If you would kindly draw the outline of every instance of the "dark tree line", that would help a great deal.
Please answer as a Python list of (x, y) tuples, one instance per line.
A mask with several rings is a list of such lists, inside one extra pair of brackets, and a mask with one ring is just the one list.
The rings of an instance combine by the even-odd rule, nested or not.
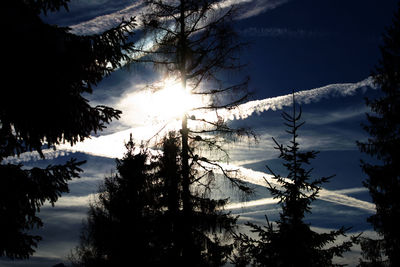
[(46, 200), (54, 205), (62, 193), (68, 192), (68, 181), (79, 176), (81, 162), (72, 159), (63, 165), (49, 166), (43, 169), (39, 168), (28, 169), (20, 164), (6, 164), (2, 163), (5, 158), (29, 151), (36, 151), (44, 158), (42, 149), (66, 142), (72, 145), (84, 139), (94, 132), (100, 131), (113, 119), (119, 119), (120, 111), (104, 106), (91, 106), (83, 94), (92, 92), (92, 87), (113, 70), (120, 65), (120, 61), (127, 57), (124, 51), (129, 51), (133, 45), (129, 40), (130, 32), (135, 25), (134, 20), (125, 21), (116, 27), (98, 35), (86, 36), (78, 36), (70, 33), (69, 29), (47, 24), (41, 20), (40, 15), (59, 10), (68, 7), (68, 0), (15, 0), (3, 2), (1, 20), (3, 40), (3, 66), (2, 75), (4, 88), (0, 102), (0, 255), (12, 258), (29, 258), (41, 237), (29, 234), (29, 230), (41, 227), (43, 223), (37, 214)]
[(139, 153), (135, 153), (135, 149), (132, 139), (126, 144), (127, 152), (121, 160), (117, 160), (117, 174), (106, 178), (99, 190), (99, 194), (95, 201), (90, 206), (88, 217), (82, 232), (80, 245), (76, 249), (71, 257), (74, 266), (122, 266), (128, 263), (137, 266), (222, 266), (226, 261), (228, 256), (231, 252), (232, 245), (222, 243), (225, 232), (232, 231), (237, 219), (220, 210), (227, 200), (213, 200), (192, 192), (190, 196), (193, 205), (189, 215), (193, 218), (191, 227), (192, 233), (188, 237), (183, 224), (188, 222), (184, 219), (182, 182), (182, 168), (180, 158), (180, 147), (179, 140), (174, 133), (170, 133), (169, 137), (164, 138), (162, 146), (162, 155), (152, 156), (150, 152), (143, 147)]

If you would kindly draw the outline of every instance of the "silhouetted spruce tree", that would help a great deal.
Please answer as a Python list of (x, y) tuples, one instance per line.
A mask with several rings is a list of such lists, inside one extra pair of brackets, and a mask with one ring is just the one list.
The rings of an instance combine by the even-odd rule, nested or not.
[(67, 181), (74, 177), (79, 177), (79, 165), (83, 163), (72, 160), (63, 165), (49, 166), (44, 169), (36, 168), (28, 169), (19, 164), (4, 164), (3, 160), (8, 157), (17, 155), (29, 151), (36, 151), (43, 157), (42, 149), (44, 145), (51, 147), (62, 142), (68, 142), (72, 145), (94, 133), (105, 128), (105, 124), (119, 117), (120, 111), (104, 106), (91, 106), (83, 94), (92, 92), (92, 86), (97, 84), (103, 77), (119, 66), (122, 59), (126, 59), (126, 53), (133, 44), (128, 40), (130, 31), (134, 26), (133, 19), (123, 22), (118, 26), (99, 35), (79, 36), (70, 33), (69, 29), (47, 24), (41, 20), (40, 15), (59, 10), (63, 7), (67, 9), (68, 0), (14, 0), (2, 2), (2, 14), (1, 19), (3, 42), (2, 48), (4, 52), (2, 58), (4, 67), (2, 73), (4, 87), (0, 100), (0, 255), (12, 258), (29, 258), (41, 237), (28, 234), (30, 229), (42, 227), (42, 222), (37, 213), (45, 201), (54, 204), (62, 193), (68, 192)]
[(131, 138), (126, 145), (127, 151), (122, 159), (117, 159), (117, 173), (105, 179), (104, 183), (100, 186), (98, 195), (90, 206), (87, 220), (82, 231), (80, 244), (73, 253), (72, 258), (73, 265), (80, 266), (124, 266), (129, 263), (136, 266), (151, 266), (159, 264), (164, 251), (158, 242), (165, 241), (160, 234), (166, 234), (160, 229), (166, 229), (166, 226), (158, 222), (162, 212), (160, 200), (162, 197), (159, 180), (157, 176), (153, 157), (142, 147), (139, 153), (135, 152), (135, 147)]
[[(371, 109), (371, 113), (367, 115), (368, 124), (363, 127), (368, 132), (370, 136), (367, 141), (358, 143), (361, 152), (365, 153), (377, 159), (380, 163), (372, 163), (362, 162), (362, 168), (368, 177), (363, 184), (369, 189), (372, 200), (376, 206), (376, 214), (372, 215), (368, 220), (383, 240), (379, 241), (371, 241), (371, 245), (378, 242), (384, 253), (388, 258), (388, 264), (391, 266), (400, 266), (400, 230), (398, 226), (400, 223), (400, 167), (400, 99), (400, 6), (394, 17), (392, 26), (388, 28), (386, 33), (383, 37), (384, 43), (381, 47), (381, 59), (373, 74), (375, 84), (379, 86), (381, 90), (381, 96), (376, 99), (367, 99), (366, 103)], [(367, 253), (367, 249), (363, 252)]]
[(267, 166), (268, 171), (272, 174), (274, 179), (278, 186), (274, 186), (266, 180), (268, 184), (268, 189), (274, 198), (279, 200), (279, 205), (283, 208), (276, 226), (266, 218), (267, 226), (259, 226), (249, 222), (245, 225), (250, 227), (252, 232), (257, 234), (259, 238), (255, 239), (244, 234), (239, 234), (236, 238), (236, 247), (238, 251), (233, 260), (237, 266), (245, 266), (249, 264), (256, 266), (334, 266), (332, 258), (350, 250), (352, 242), (348, 241), (338, 245), (333, 245), (337, 237), (344, 235), (347, 229), (343, 228), (326, 233), (318, 233), (312, 230), (309, 223), (304, 222), (304, 218), (307, 213), (311, 213), (311, 204), (318, 196), (322, 184), (328, 181), (332, 177), (324, 177), (311, 180), (311, 169), (305, 169), (304, 165), (309, 165), (311, 159), (315, 158), (318, 152), (314, 151), (301, 151), (297, 140), (298, 130), (305, 122), (300, 122), (301, 116), (301, 108), (297, 115), (295, 106), (293, 93), (293, 114), (283, 112), (282, 116), (289, 129), (285, 131), (292, 137), (288, 145), (279, 144), (273, 137), (277, 149), (280, 153), (279, 158), (284, 161), (283, 165), (288, 171), (287, 178), (275, 173)]

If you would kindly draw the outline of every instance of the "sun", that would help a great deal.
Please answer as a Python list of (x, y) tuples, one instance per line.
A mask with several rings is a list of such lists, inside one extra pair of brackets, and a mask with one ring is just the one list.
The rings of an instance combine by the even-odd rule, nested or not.
[(121, 119), (125, 124), (136, 126), (145, 126), (165, 124), (180, 120), (185, 113), (191, 113), (191, 111), (197, 108), (206, 106), (207, 102), (205, 98), (199, 95), (191, 94), (189, 88), (184, 89), (178, 79), (167, 78), (149, 88), (140, 90), (136, 90), (132, 93), (128, 93), (124, 96), (122, 101), (118, 103), (117, 108), (123, 111)]
[(181, 119), (184, 114), (196, 108), (204, 105), (202, 98), (196, 95), (191, 94), (187, 88), (185, 90), (182, 86), (180, 82), (172, 79), (167, 79), (163, 81), (162, 88), (153, 93), (152, 98), (152, 104), (153, 110), (155, 114), (158, 119), (165, 120), (177, 119)]

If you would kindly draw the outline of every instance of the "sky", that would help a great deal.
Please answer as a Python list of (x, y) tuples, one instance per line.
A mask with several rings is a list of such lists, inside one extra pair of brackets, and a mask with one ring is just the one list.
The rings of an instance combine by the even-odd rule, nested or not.
[[(390, 25), (392, 16), (398, 3), (394, 0), (221, 0), (221, 5), (242, 4), (243, 12), (236, 18), (235, 25), (240, 39), (251, 44), (242, 52), (241, 59), (248, 66), (236, 75), (250, 76), (249, 88), (254, 92), (248, 102), (241, 105), (237, 111), (221, 113), (234, 125), (250, 127), (258, 136), (258, 143), (250, 140), (229, 144), (230, 160), (224, 163), (229, 168), (240, 168), (243, 179), (254, 185), (256, 193), (246, 202), (222, 180), (217, 195), (230, 197), (229, 209), (240, 216), (239, 223), (249, 221), (265, 224), (264, 213), (276, 220), (279, 210), (267, 191), (263, 177), (269, 179), (265, 164), (284, 176), (287, 172), (282, 167), (273, 146), (272, 137), (284, 145), (289, 140), (281, 116), (281, 111), (290, 111), (292, 90), (296, 91), (296, 100), (302, 107), (304, 124), (299, 133), (299, 142), (302, 149), (321, 151), (312, 163), (314, 177), (336, 175), (323, 189), (319, 198), (313, 205), (312, 213), (305, 218), (318, 231), (325, 231), (343, 226), (352, 227), (351, 233), (363, 232), (367, 235), (373, 235), (371, 227), (365, 220), (374, 212), (374, 207), (366, 190), (362, 185), (364, 176), (360, 169), (360, 158), (367, 158), (358, 152), (356, 141), (368, 138), (361, 125), (365, 120), (366, 107), (364, 97), (375, 98), (379, 93), (370, 76), (380, 57), (379, 47), (385, 27)], [(121, 120), (111, 123), (105, 131), (73, 147), (66, 145), (59, 146), (56, 151), (45, 151), (46, 159), (42, 160), (34, 153), (26, 153), (17, 158), (8, 158), (8, 162), (20, 162), (27, 166), (45, 166), (49, 164), (62, 163), (71, 157), (87, 160), (82, 177), (70, 182), (70, 193), (63, 195), (53, 208), (47, 203), (40, 212), (45, 227), (35, 232), (43, 236), (36, 252), (29, 261), (11, 261), (0, 258), (0, 266), (49, 266), (61, 262), (67, 262), (66, 257), (78, 242), (80, 229), (87, 212), (89, 200), (93, 200), (98, 186), (104, 178), (115, 171), (115, 158), (123, 155), (124, 143), (132, 132), (137, 144), (153, 136), (168, 122), (166, 129), (173, 129), (179, 122), (174, 119), (182, 110), (176, 108), (182, 102), (195, 102), (200, 100), (183, 95), (176, 100), (168, 98), (172, 91), (152, 93), (144, 89), (149, 83), (159, 82), (160, 76), (150, 67), (134, 65), (118, 69), (94, 88), (93, 94), (85, 96), (94, 104), (106, 104), (123, 111)], [(83, 35), (98, 33), (118, 24), (123, 17), (134, 16), (145, 10), (142, 2), (123, 0), (71, 0), (70, 12), (62, 11), (42, 18), (48, 23), (71, 27), (72, 32)], [(359, 248), (355, 247), (353, 251), (337, 261), (348, 263), (352, 266), (358, 262)], [(170, 81), (165, 81), (167, 88), (174, 88)]]

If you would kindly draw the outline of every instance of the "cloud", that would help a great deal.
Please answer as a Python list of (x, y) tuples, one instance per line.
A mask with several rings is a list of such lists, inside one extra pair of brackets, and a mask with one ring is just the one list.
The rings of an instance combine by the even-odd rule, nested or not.
[[(22, 162), (35, 161), (40, 160), (42, 159), (39, 154), (35, 151), (31, 152), (25, 152), (18, 156), (8, 157), (3, 160), (2, 163), (7, 164), (14, 164)], [(45, 149), (42, 151), (45, 157), (45, 158), (49, 158), (51, 159), (64, 156), (66, 156), (70, 153), (68, 151), (64, 150)]]
[(57, 149), (69, 151), (73, 151), (82, 152), (92, 155), (104, 157), (115, 158), (121, 158), (125, 150), (124, 145), (129, 139), (130, 134), (134, 131), (138, 135), (141, 129), (130, 129), (103, 136), (90, 138), (78, 143), (73, 146), (68, 145), (68, 144), (57, 146)]
[[(285, 4), (286, 3), (290, 1), (288, 0), (268, 0), (270, 1), (262, 0), (256, 0), (252, 1), (245, 1), (250, 3), (243, 9), (244, 12), (237, 18), (240, 19), (244, 19), (256, 16), (266, 12), (266, 11), (274, 9), (281, 5)], [(232, 1), (235, 2), (242, 2), (240, 1)]]
[(143, 10), (143, 5), (142, 1), (138, 1), (118, 11), (114, 12), (104, 15), (98, 16), (90, 20), (86, 21), (74, 25), (68, 26), (72, 29), (72, 33), (80, 35), (86, 35), (97, 34), (116, 26), (125, 18), (133, 17), (139, 15)]
[(326, 33), (318, 32), (310, 30), (299, 29), (281, 28), (269, 28), (249, 27), (251, 28), (246, 28), (239, 31), (240, 34), (244, 36), (257, 37), (271, 37), (300, 38), (321, 38), (329, 36)]
[[(349, 96), (353, 95), (357, 92), (369, 88), (376, 89), (372, 76), (362, 81), (355, 83), (343, 83), (333, 84), (313, 89), (295, 92), (295, 101), (299, 104), (308, 104), (312, 102), (317, 102), (324, 98)], [(261, 100), (250, 101), (241, 105), (236, 109), (219, 111), (219, 115), (231, 120), (245, 119), (254, 114), (255, 113), (260, 113), (269, 110), (281, 110), (283, 107), (292, 105), (292, 94), (288, 94), (286, 95), (274, 97)]]
[[(145, 11), (146, 8), (142, 1), (136, 1), (136, 2), (118, 11), (96, 17), (90, 20), (86, 21), (70, 26), (73, 33), (83, 35), (98, 34), (119, 24), (123, 18), (128, 18), (138, 16)], [(237, 19), (243, 19), (255, 16), (277, 7), (289, 1), (290, 0), (222, 0), (217, 3), (218, 8), (227, 8), (233, 5), (243, 5), (244, 12)]]
[[(277, 158), (279, 154), (274, 147), (276, 146), (272, 139), (273, 136), (279, 143), (286, 143), (289, 137), (285, 130), (285, 126), (281, 125), (272, 125), (267, 127), (255, 128), (257, 134), (257, 142), (253, 142), (250, 140), (247, 142), (236, 142), (226, 145), (226, 147), (229, 152), (230, 159), (229, 163), (239, 166), (260, 162)], [(297, 139), (302, 150), (331, 151), (358, 151), (356, 143), (357, 140), (361, 140), (365, 137), (357, 130), (353, 130), (340, 127), (331, 127), (330, 125), (321, 127), (316, 127), (308, 123), (307, 119), (305, 128), (300, 129), (301, 133)], [(273, 117), (270, 115), (266, 116), (266, 118)]]
[[(327, 190), (325, 189), (321, 189), (319, 198), (323, 200), (338, 204), (352, 207), (361, 209), (366, 210), (372, 213), (375, 213), (376, 211), (375, 205), (371, 203), (366, 201), (360, 200), (356, 198), (345, 195), (339, 192)], [(349, 190), (351, 189), (346, 189)]]
[[(349, 193), (360, 192), (360, 188), (356, 188), (346, 189), (346, 191), (340, 190), (329, 190), (322, 188), (319, 194), (319, 199), (333, 203), (351, 207), (360, 209), (365, 210), (372, 213), (376, 211), (375, 209), (375, 205), (369, 202), (345, 195), (344, 192)], [(239, 174), (237, 176), (238, 179), (257, 185), (267, 187), (266, 180), (273, 185), (280, 186), (276, 182), (272, 175), (262, 172), (252, 170), (247, 168), (234, 166), (230, 165), (224, 165), (225, 169), (237, 170)], [(256, 206), (261, 205), (272, 204), (273, 200), (270, 198), (266, 198), (255, 201), (248, 202), (250, 206)], [(240, 203), (231, 203), (231, 208), (238, 208), (242, 205), (246, 208), (246, 202), (242, 202)]]
[(362, 107), (357, 107), (355, 108), (353, 107), (342, 110), (323, 113), (319, 112), (318, 114), (316, 113), (311, 113), (303, 112), (303, 117), (306, 118), (308, 124), (315, 125), (324, 125), (328, 124), (352, 119), (360, 116), (364, 116), (369, 110), (364, 104)]
[[(61, 208), (62, 207), (87, 207), (91, 201), (94, 201), (98, 196), (97, 192), (96, 194), (90, 194), (83, 196), (63, 196), (55, 203), (55, 207)], [(52, 204), (46, 203), (44, 207), (50, 207), (51, 205)]]
[(256, 200), (243, 202), (235, 203), (230, 203), (223, 207), (226, 210), (241, 209), (251, 207), (261, 206), (263, 205), (274, 204), (278, 203), (278, 200), (271, 197), (272, 198), (264, 198)]
[[(375, 212), (375, 205), (369, 202), (360, 200), (346, 195), (345, 194), (364, 192), (368, 191), (366, 188), (351, 188), (347, 189), (330, 191), (325, 189), (321, 189), (319, 199), (337, 204), (365, 210), (369, 212)], [(241, 209), (266, 205), (274, 204), (278, 203), (278, 200), (271, 197), (265, 198), (249, 201), (233, 203), (229, 203), (223, 208), (227, 210)]]

